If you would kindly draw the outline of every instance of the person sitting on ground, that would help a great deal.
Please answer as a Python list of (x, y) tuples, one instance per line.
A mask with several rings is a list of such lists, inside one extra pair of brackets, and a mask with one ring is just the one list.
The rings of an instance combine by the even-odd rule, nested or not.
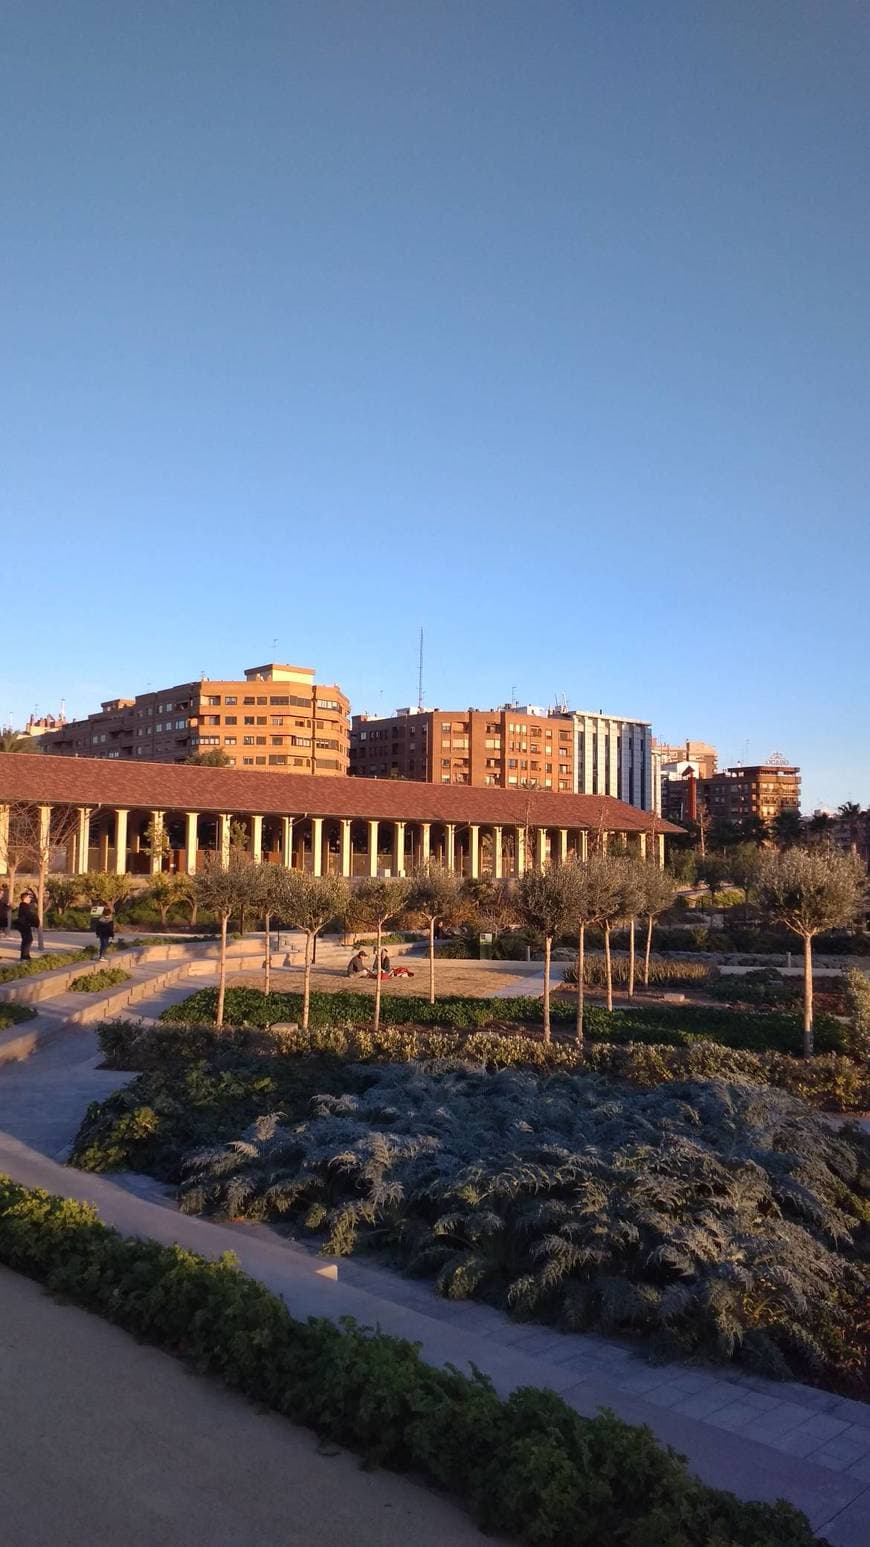
[(106, 905), (96, 920), (94, 927), (99, 943), (99, 951), (98, 960), (102, 961), (106, 954), (110, 941), (114, 938), (115, 930), (114, 920), (111, 908)]
[(392, 974), (392, 968), (390, 959), (387, 950), (383, 948), (381, 956), (380, 969), (382, 977), (390, 977)]
[(369, 975), (369, 971), (366, 959), (368, 953), (364, 949), (360, 949), (349, 961), (346, 971), (346, 976), (350, 977), (357, 975)]

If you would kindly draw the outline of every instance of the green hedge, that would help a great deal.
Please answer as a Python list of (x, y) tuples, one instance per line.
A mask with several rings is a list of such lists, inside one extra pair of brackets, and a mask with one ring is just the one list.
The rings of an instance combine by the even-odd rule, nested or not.
[(121, 968), (101, 968), (86, 974), (79, 975), (70, 983), (70, 990), (79, 992), (94, 992), (118, 985), (130, 979), (132, 974)]
[[(586, 1036), (593, 1041), (627, 1041), (679, 1045), (698, 1037), (734, 1048), (757, 1051), (799, 1052), (802, 1045), (801, 1019), (796, 1013), (728, 1009), (717, 1006), (640, 1004), (635, 1008), (621, 1008), (611, 1014), (599, 1006), (586, 1007)], [(386, 1026), (436, 1027), (458, 1031), (541, 1024), (540, 999), (522, 995), (508, 999), (447, 995), (432, 1005), (422, 995), (384, 995), (381, 1004), (381, 1021)], [(276, 1022), (299, 1021), (303, 997), (297, 993), (274, 993), (268, 996), (254, 987), (231, 987), (226, 991), (225, 1019), (228, 1024), (266, 1027)], [(372, 996), (345, 990), (332, 993), (314, 990), (311, 995), (310, 1018), (312, 1026), (367, 1024), (372, 1014)], [(200, 1024), (215, 1019), (216, 989), (205, 988), (163, 1011), (160, 1020), (175, 1024)], [(842, 1050), (845, 1037), (844, 1027), (831, 1015), (819, 1015), (816, 1020), (815, 1041), (819, 1052)], [(555, 1025), (571, 1026), (577, 1014), (573, 997), (553, 996), (550, 1012)]]
[(31, 1007), (9, 1003), (0, 1005), (0, 1031), (34, 1018), (37, 1012)]
[(211, 1373), (250, 1398), (363, 1454), (369, 1462), (419, 1474), (465, 1502), (481, 1528), (550, 1547), (652, 1547), (809, 1547), (817, 1540), (804, 1516), (787, 1504), (746, 1503), (693, 1479), (680, 1456), (657, 1442), (650, 1429), (630, 1427), (606, 1411), (592, 1419), (581, 1417), (552, 1392), (525, 1387), (503, 1402), (485, 1377), (432, 1368), (421, 1360), (417, 1345), (345, 1323), (340, 1329), (325, 1320), (296, 1321), (277, 1297), (239, 1272), (230, 1258), (213, 1264), (179, 1248), (131, 1239), (103, 1226), (92, 1207), (24, 1188), (3, 1177), (0, 1181), (0, 1262), (46, 1284), (50, 1290)]
[(28, 961), (20, 961), (0, 969), (0, 984), (40, 974), (88, 960), (93, 960), (97, 954), (97, 946), (91, 945), (81, 949), (62, 952), (52, 952), (44, 953)]

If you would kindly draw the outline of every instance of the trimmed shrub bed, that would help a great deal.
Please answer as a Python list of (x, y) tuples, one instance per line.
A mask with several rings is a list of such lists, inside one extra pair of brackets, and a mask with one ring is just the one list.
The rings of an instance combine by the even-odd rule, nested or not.
[[(609, 1013), (599, 1006), (586, 1007), (586, 1034), (590, 1041), (628, 1041), (680, 1045), (699, 1037), (744, 1050), (798, 1052), (802, 1045), (801, 1021), (797, 1014), (690, 1005), (680, 1006), (641, 1004)], [(533, 1025), (541, 1021), (541, 1001), (535, 997), (489, 998), (447, 995), (432, 1005), (422, 995), (383, 995), (380, 1016), (385, 1026), (435, 1027), (463, 1031), (487, 1028)], [(299, 1021), (303, 997), (297, 993), (274, 993), (268, 996), (253, 987), (231, 987), (226, 991), (225, 1017), (228, 1024), (267, 1027), (276, 1022)], [(372, 1015), (372, 999), (366, 994), (345, 990), (329, 993), (315, 990), (311, 995), (310, 1020), (313, 1028), (343, 1023), (365, 1025)], [(174, 1024), (209, 1023), (215, 1016), (216, 989), (205, 988), (163, 1011), (160, 1020)], [(816, 1019), (815, 1040), (819, 1052), (842, 1050), (845, 1037), (844, 1027), (832, 1016), (821, 1015)], [(552, 997), (551, 1014), (555, 1026), (570, 1027), (575, 1019), (574, 997)]]
[(695, 1480), (675, 1452), (658, 1444), (650, 1430), (626, 1425), (609, 1413), (583, 1419), (552, 1393), (525, 1387), (503, 1402), (485, 1377), (428, 1367), (413, 1344), (347, 1324), (340, 1329), (322, 1320), (295, 1321), (278, 1298), (242, 1274), (227, 1258), (213, 1264), (182, 1250), (123, 1237), (101, 1224), (93, 1208), (18, 1186), (0, 1178), (0, 1260), (138, 1336), (166, 1349), (249, 1397), (363, 1454), (370, 1463), (416, 1472), (463, 1500), (482, 1529), (511, 1534), (535, 1547), (595, 1547), (605, 1542), (635, 1547), (658, 1543), (687, 1547), (809, 1547), (817, 1540), (803, 1515), (786, 1504), (745, 1503)]
[(70, 983), (70, 990), (78, 992), (95, 992), (109, 988), (130, 980), (131, 974), (121, 968), (98, 968), (92, 972), (78, 976)]
[(13, 1026), (34, 1018), (37, 1012), (32, 1007), (10, 1004), (0, 1004), (0, 1031), (5, 1030)]
[(89, 960), (93, 960), (97, 954), (97, 945), (93, 945), (74, 951), (44, 953), (28, 961), (20, 961), (0, 969), (0, 984), (36, 975)]

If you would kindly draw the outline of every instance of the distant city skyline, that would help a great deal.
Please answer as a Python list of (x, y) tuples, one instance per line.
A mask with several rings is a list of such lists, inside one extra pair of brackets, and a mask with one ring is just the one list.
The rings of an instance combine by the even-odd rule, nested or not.
[(555, 701), (648, 718), (660, 739), (713, 741), (725, 766), (780, 751), (803, 768), (804, 807), (870, 800), (866, 576), (870, 569), (870, 209), (865, 192), (870, 133), (870, 9), (845, 3), (662, 0), (655, 6), (516, 0), (255, 1), (177, 7), (16, 0), (6, 9), (0, 71), (3, 351), (9, 366), (0, 383), (0, 502), (8, 569), (0, 711), (21, 723), (34, 706), (79, 716), (108, 698), (273, 657), (311, 665), (373, 714), (416, 701), (418, 629), (425, 627), (427, 704)]

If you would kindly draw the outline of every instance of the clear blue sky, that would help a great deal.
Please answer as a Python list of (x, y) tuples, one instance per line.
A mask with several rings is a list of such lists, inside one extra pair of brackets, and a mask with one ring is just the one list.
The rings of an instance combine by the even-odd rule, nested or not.
[(2, 176), (0, 478), (6, 570), (0, 717), (21, 720), (34, 705), (86, 713), (102, 699), (199, 675), (230, 675), (270, 657), (311, 665), (373, 713), (415, 701), (418, 627), (426, 629), (425, 696), (431, 706), (553, 700), (649, 717), (663, 739), (708, 738), (728, 762), (782, 751), (805, 768), (805, 805), (870, 799), (868, 676), (870, 430), (870, 10), (857, 0), (276, 0), (5, 0), (0, 29)]

